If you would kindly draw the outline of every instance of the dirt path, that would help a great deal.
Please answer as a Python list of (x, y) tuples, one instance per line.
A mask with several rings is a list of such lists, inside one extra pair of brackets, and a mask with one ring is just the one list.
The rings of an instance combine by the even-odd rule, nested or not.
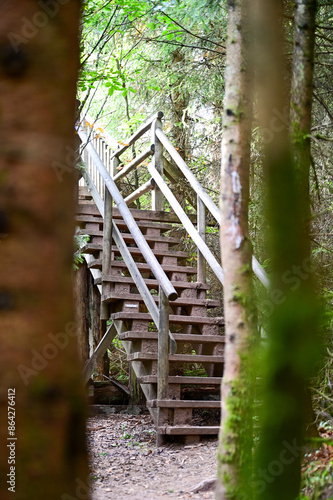
[(196, 493), (191, 493), (191, 489), (196, 486), (202, 481), (215, 475), (216, 469), (216, 453), (217, 443), (216, 439), (199, 445), (189, 446), (172, 444), (159, 449), (156, 448), (156, 434), (149, 415), (116, 415), (90, 417), (88, 424), (88, 441), (92, 474), (93, 500), (175, 500), (191, 498), (213, 500), (214, 495), (213, 491)]

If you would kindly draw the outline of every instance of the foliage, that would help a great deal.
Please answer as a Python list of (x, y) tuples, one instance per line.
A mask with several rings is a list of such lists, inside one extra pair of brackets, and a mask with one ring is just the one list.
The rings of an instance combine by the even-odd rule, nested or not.
[(75, 234), (74, 237), (74, 246), (76, 250), (75, 251), (73, 255), (73, 269), (76, 270), (78, 269), (80, 264), (84, 263), (84, 258), (81, 249), (85, 244), (89, 242), (91, 236), (87, 235), (83, 235)]

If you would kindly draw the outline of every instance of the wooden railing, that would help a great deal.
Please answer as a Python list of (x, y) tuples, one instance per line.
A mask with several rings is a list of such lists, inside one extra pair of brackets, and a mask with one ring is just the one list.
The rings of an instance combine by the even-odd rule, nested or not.
[[(205, 242), (206, 224), (206, 211), (210, 213), (219, 225), (220, 223), (220, 213), (219, 209), (196, 178), (162, 130), (163, 113), (158, 112), (143, 124), (130, 138), (120, 143), (117, 149), (112, 151), (105, 136), (101, 136), (101, 131), (90, 126), (85, 121), (77, 127), (78, 133), (82, 142), (82, 157), (86, 167), (82, 172), (84, 180), (104, 220), (102, 275), (108, 274), (111, 262), (111, 244), (113, 238), (149, 311), (159, 331), (159, 347), (158, 351), (159, 381), (158, 385), (159, 399), (164, 397), (167, 377), (168, 339), (169, 335), (171, 352), (175, 352), (176, 345), (168, 326), (168, 300), (175, 300), (177, 293), (151, 250), (129, 210), (128, 206), (151, 190), (151, 210), (162, 211), (166, 200), (192, 239), (197, 248), (197, 281), (206, 282), (206, 262), (223, 285), (223, 269)], [(159, 284), (160, 293), (159, 310), (156, 305), (120, 233), (112, 219), (112, 210), (114, 200), (137, 245)], [(167, 161), (163, 155), (164, 147), (188, 184), (194, 190), (197, 200), (197, 228), (193, 223), (173, 194), (164, 178), (164, 166)], [(144, 169), (145, 175), (150, 174), (150, 178), (124, 198), (118, 188), (120, 181), (140, 167)], [(122, 162), (121, 155), (136, 143), (147, 131), (150, 131), (150, 145), (126, 163)], [(266, 273), (253, 255), (252, 263), (253, 271), (266, 288), (269, 283)], [(146, 164), (147, 158), (151, 158), (150, 163)], [(88, 377), (89, 369), (86, 373)]]

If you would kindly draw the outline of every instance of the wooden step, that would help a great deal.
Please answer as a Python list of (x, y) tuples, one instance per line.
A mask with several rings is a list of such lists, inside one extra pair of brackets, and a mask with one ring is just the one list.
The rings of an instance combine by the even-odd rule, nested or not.
[[(180, 342), (199, 343), (224, 343), (225, 341), (224, 336), (220, 335), (186, 334), (180, 334), (174, 333), (173, 336), (175, 340)], [(120, 340), (149, 340), (158, 340), (158, 333), (156, 332), (129, 331), (118, 334)]]
[[(196, 267), (188, 266), (183, 266), (163, 265), (163, 270), (167, 273), (171, 272), (175, 272), (187, 274), (197, 274), (197, 270)], [(98, 259), (95, 259), (88, 263), (88, 267), (91, 269), (102, 269), (102, 258)], [(111, 260), (111, 268), (114, 267), (120, 268), (127, 269), (127, 267), (124, 261), (117, 261)], [(141, 263), (135, 262), (138, 269), (144, 272), (149, 271), (151, 272), (151, 269), (149, 265), (145, 263)], [(102, 281), (110, 281), (107, 276)], [(115, 278), (114, 282), (119, 282), (119, 280)]]
[(218, 408), (218, 409), (222, 406), (220, 401), (182, 400), (170, 400), (164, 399), (166, 400), (151, 400), (146, 402), (147, 407), (156, 408)]
[[(178, 217), (171, 210), (170, 212), (136, 209), (130, 209), (131, 214), (136, 221), (148, 221), (152, 222), (173, 223), (180, 224)], [(96, 205), (92, 205), (88, 203), (80, 203), (76, 208), (76, 213), (82, 215), (93, 215), (100, 216), (100, 213)], [(118, 208), (114, 207), (113, 210), (112, 215), (114, 219), (122, 219), (121, 215)], [(187, 214), (192, 222), (196, 223), (197, 218), (195, 214)]]
[[(181, 324), (199, 324), (220, 325), (224, 325), (224, 318), (220, 317), (210, 317), (196, 316), (174, 315), (170, 315), (169, 318), (170, 323)], [(145, 320), (152, 321), (150, 314), (146, 313), (130, 312), (116, 312), (111, 315), (111, 319), (116, 320), (124, 320), (128, 319)]]
[[(170, 230), (174, 228), (179, 228), (180, 226), (178, 225), (165, 223), (145, 221), (137, 221), (137, 224), (141, 229), (156, 228), (164, 232)], [(103, 224), (103, 219), (101, 215), (76, 215), (75, 219), (81, 223), (98, 222)], [(117, 227), (121, 230), (128, 229), (127, 225), (123, 219), (113, 219)], [(81, 234), (85, 234), (85, 233), (83, 228), (83, 233)]]
[[(221, 303), (217, 300), (207, 299), (198, 299), (182, 297), (178, 297), (176, 300), (172, 301), (172, 306), (180, 305), (189, 306), (202, 306), (208, 308), (216, 307), (220, 307)], [(102, 301), (106, 303), (110, 303), (121, 300), (132, 300), (136, 301), (143, 302), (143, 299), (139, 293), (122, 293), (113, 291), (102, 296)], [(157, 295), (151, 295), (157, 304), (159, 300)]]
[[(175, 289), (181, 289), (183, 288), (188, 289), (207, 290), (211, 287), (207, 284), (199, 282), (177, 281), (173, 280), (171, 282)], [(134, 285), (134, 281), (131, 277), (107, 275), (102, 278), (102, 277), (95, 278), (94, 283), (96, 285), (102, 284), (103, 281), (107, 282), (116, 283), (126, 283)], [(144, 280), (147, 286), (154, 289), (158, 289), (159, 285), (158, 280), (145, 278)], [(165, 272), (173, 272), (174, 266), (163, 266), (163, 268), (172, 268)], [(184, 269), (181, 266), (180, 269)], [(139, 266), (139, 263), (136, 264)]]
[[(169, 361), (172, 362), (198, 363), (215, 363), (222, 364), (224, 360), (224, 355), (204, 355), (182, 354), (174, 354), (169, 356)], [(127, 355), (127, 361), (144, 361), (157, 360), (157, 353), (148, 353), (137, 352)]]
[[(160, 242), (167, 243), (173, 245), (179, 244), (181, 241), (181, 239), (172, 237), (164, 236), (144, 235), (145, 239), (148, 243), (153, 243)], [(81, 228), (77, 233), (79, 235), (84, 235), (88, 232), (90, 236), (96, 236), (103, 237), (103, 231), (95, 229), (90, 229), (86, 230)], [(134, 237), (129, 233), (121, 233), (123, 238), (126, 243), (134, 243)]]
[[(213, 386), (220, 386), (222, 378), (220, 377), (205, 377), (183, 376), (168, 376), (168, 384), (192, 385)], [(139, 377), (138, 378), (139, 383), (144, 384), (157, 384), (158, 380), (156, 375), (148, 375)]]
[(180, 436), (180, 435), (184, 436), (189, 435), (219, 435), (220, 426), (189, 426), (183, 425), (185, 426), (172, 426), (158, 427), (157, 430), (158, 434), (163, 435), (174, 435)]
[[(154, 249), (153, 251), (155, 255), (160, 257), (165, 256), (181, 258), (188, 258), (190, 253), (182, 251), (178, 251)], [(102, 252), (103, 248), (101, 244), (91, 243), (87, 243), (80, 249), (81, 253), (85, 253), (89, 254), (97, 252)], [(127, 246), (128, 249), (132, 255), (138, 256), (142, 256), (141, 250), (137, 247), (133, 247)], [(111, 249), (115, 254), (119, 255), (120, 253), (118, 247), (114, 245)]]

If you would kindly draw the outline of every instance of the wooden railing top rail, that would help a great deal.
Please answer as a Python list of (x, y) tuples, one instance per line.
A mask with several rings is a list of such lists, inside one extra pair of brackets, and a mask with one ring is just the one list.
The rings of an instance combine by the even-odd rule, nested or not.
[(146, 241), (134, 219), (115, 183), (108, 172), (95, 149), (91, 144), (87, 142), (88, 136), (80, 129), (78, 129), (78, 134), (87, 151), (92, 159), (102, 178), (106, 187), (114, 200), (134, 239), (143, 256), (150, 267), (156, 279), (169, 300), (175, 300), (178, 296), (177, 292), (166, 275), (156, 257)]
[[(203, 187), (191, 171), (183, 159), (174, 147), (168, 138), (161, 129), (156, 129), (156, 135), (170, 155), (178, 167), (189, 182), (191, 186), (200, 198), (220, 226), (221, 218), (220, 210), (206, 192)], [(268, 278), (264, 270), (255, 257), (252, 255), (252, 263), (253, 271), (264, 286), (268, 289), (269, 283)]]

